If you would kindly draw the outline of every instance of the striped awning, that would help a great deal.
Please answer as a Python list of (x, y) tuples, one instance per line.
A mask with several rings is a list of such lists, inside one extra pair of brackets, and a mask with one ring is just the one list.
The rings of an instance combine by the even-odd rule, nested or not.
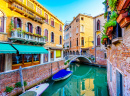
[(11, 53), (9, 54), (16, 53), (16, 50), (9, 44), (0, 43), (0, 53), (5, 53), (3, 54)]
[(48, 51), (42, 46), (37, 46), (25, 45), (21, 45), (13, 44), (13, 45), (19, 53), (20, 54), (48, 54)]

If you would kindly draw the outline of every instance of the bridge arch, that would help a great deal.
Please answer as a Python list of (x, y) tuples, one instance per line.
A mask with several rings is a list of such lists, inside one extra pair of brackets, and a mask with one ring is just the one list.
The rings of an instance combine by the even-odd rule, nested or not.
[(87, 63), (92, 63), (92, 61), (88, 59), (89, 58), (83, 55), (81, 55), (75, 56), (77, 55), (73, 56), (74, 57), (70, 58), (70, 62), (68, 63), (71, 64), (71, 62), (77, 59), (81, 60), (82, 61), (83, 60)]

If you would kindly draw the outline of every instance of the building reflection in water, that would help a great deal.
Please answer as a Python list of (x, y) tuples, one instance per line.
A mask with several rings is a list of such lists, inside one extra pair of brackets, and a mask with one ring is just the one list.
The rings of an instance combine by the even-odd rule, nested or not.
[[(60, 82), (62, 83), (56, 84), (54, 83), (51, 87), (52, 91), (53, 89), (54, 87), (55, 92), (52, 92), (52, 94), (51, 93), (51, 89), (48, 93), (49, 93), (48, 95), (48, 96), (108, 96), (107, 87), (107, 82), (106, 69), (102, 68), (95, 67), (91, 66), (81, 65), (80, 66), (76, 64), (72, 65), (71, 64), (70, 68), (73, 72), (73, 74), (71, 78), (67, 78), (71, 80), (67, 81), (67, 80)], [(61, 88), (60, 85), (64, 83), (64, 86), (63, 84)], [(55, 86), (57, 86), (57, 89), (55, 89)], [(59, 85), (59, 89), (58, 87)], [(50, 95), (49, 94), (51, 94), (52, 95)]]

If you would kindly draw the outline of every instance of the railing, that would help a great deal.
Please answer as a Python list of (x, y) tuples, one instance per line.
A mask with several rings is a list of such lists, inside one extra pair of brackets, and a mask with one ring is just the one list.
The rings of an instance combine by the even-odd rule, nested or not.
[[(23, 6), (23, 4), (22, 5), (15, 2), (14, 2), (9, 5), (9, 8), (11, 8), (11, 9), (15, 9), (15, 11), (19, 12), (20, 13), (26, 16), (31, 18), (31, 19), (35, 20), (41, 23), (43, 23), (44, 22), (43, 17), (40, 17), (40, 16), (43, 16), (36, 12), (33, 12), (32, 11), (26, 8), (28, 6), (25, 5)], [(25, 7), (26, 6), (26, 7)], [(37, 14), (38, 14), (38, 15)]]
[(12, 31), (11, 34), (11, 38), (15, 39), (19, 39), (29, 41), (36, 42), (45, 43), (45, 38), (41, 37), (34, 36), (20, 32), (19, 33), (16, 29), (16, 31)]

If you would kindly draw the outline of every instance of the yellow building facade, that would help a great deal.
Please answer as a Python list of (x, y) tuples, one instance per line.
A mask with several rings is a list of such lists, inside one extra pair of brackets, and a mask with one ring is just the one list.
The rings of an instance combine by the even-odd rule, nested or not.
[[(86, 54), (88, 49), (88, 48), (93, 46), (93, 17), (91, 16), (86, 15), (82, 14), (79, 14), (75, 17), (74, 17), (73, 21), (69, 24), (65, 26), (65, 30), (64, 32), (65, 36), (65, 40), (64, 47), (67, 48), (67, 46), (69, 46), (69, 50), (68, 48), (65, 53), (68, 54), (66, 53), (73, 54), (77, 54), (77, 55), (81, 53), (84, 54)], [(69, 38), (66, 38), (68, 35), (69, 33)], [(67, 45), (68, 43), (69, 45)]]
[[(17, 69), (21, 64), (23, 67), (30, 66), (37, 64), (41, 64), (47, 62), (53, 61), (60, 60), (62, 59), (63, 51), (62, 52), (63, 44), (63, 27), (64, 23), (55, 16), (48, 10), (37, 1), (35, 0), (1, 0), (0, 3), (0, 21), (1, 19), (0, 28), (0, 43), (9, 43), (10, 45), (13, 44), (29, 45), (38, 46), (44, 46), (45, 49), (48, 50), (48, 54), (40, 54), (36, 57), (39, 57), (38, 62), (39, 63), (32, 63), (32, 62), (26, 65), (25, 65), (23, 60), (20, 64), (16, 64), (10, 63), (5, 59), (4, 63), (0, 65), (2, 65), (4, 69), (1, 69), (4, 71), (13, 69)], [(5, 54), (1, 52), (0, 54), (2, 57), (1, 59), (12, 56), (10, 61), (13, 62), (13, 58), (12, 54)], [(23, 31), (24, 35), (22, 33)], [(20, 53), (19, 51), (18, 55)]]

